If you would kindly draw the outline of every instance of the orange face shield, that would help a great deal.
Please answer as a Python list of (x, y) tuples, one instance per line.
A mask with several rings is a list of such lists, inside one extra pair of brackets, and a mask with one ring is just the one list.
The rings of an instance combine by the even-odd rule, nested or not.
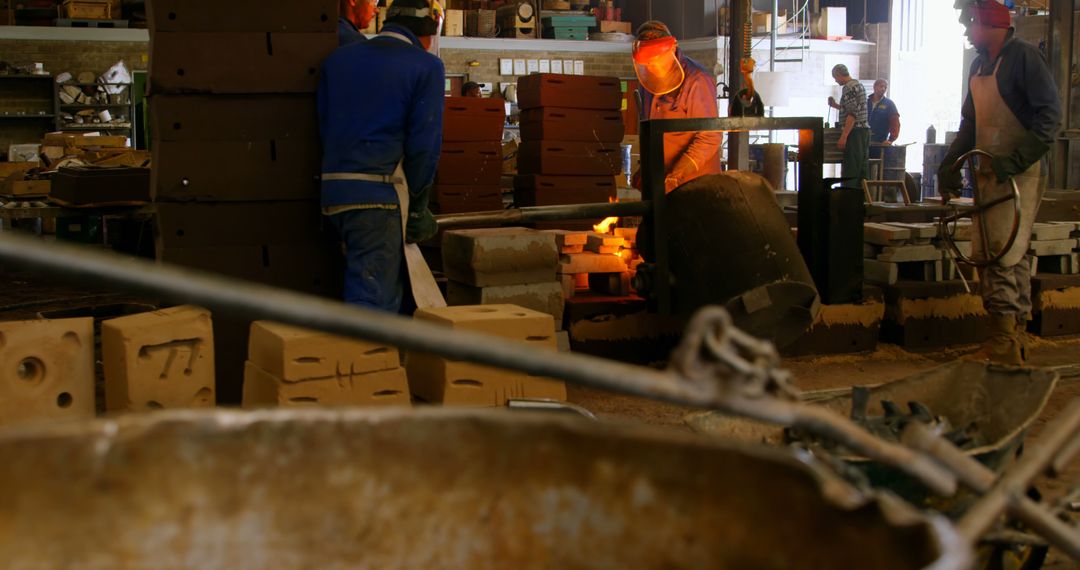
[(678, 59), (677, 50), (678, 44), (675, 38), (671, 36), (652, 40), (636, 41), (633, 50), (633, 56), (635, 72), (642, 86), (651, 93), (658, 96), (667, 94), (679, 88), (685, 79), (685, 73)]

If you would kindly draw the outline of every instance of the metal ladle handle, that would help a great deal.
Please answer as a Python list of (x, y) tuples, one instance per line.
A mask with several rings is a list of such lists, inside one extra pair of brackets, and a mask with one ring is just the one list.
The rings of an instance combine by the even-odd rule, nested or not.
[[(973, 178), (975, 205), (972, 209), (941, 218), (939, 222), (939, 234), (958, 262), (977, 267), (986, 267), (1000, 261), (1013, 246), (1018, 236), (1021, 220), (1021, 204), (1019, 188), (1013, 176), (1008, 181), (1012, 188), (1012, 193), (983, 203), (979, 201), (980, 194), (977, 180)], [(1013, 226), (1009, 238), (1004, 246), (987, 259), (974, 259), (961, 253), (955, 241), (955, 222), (960, 219), (984, 214), (992, 208), (1011, 200), (1014, 206)], [(959, 171), (967, 161), (971, 161), (972, 171), (976, 168), (974, 161), (975, 157), (980, 156), (993, 159), (992, 153), (979, 149), (975, 149), (963, 155), (953, 164), (953, 171)], [(991, 251), (986, 224), (980, 224), (979, 237), (983, 244), (983, 251), (988, 255)], [(953, 223), (952, 231), (948, 226)]]

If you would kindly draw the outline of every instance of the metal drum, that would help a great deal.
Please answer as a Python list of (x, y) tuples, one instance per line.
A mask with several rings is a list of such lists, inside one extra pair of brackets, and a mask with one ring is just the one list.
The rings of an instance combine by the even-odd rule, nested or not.
[(883, 172), (883, 179), (888, 180), (905, 180), (906, 174), (906, 152), (907, 148), (904, 146), (882, 146)]
[(0, 432), (0, 483), (6, 491), (0, 503), (0, 556), (10, 568), (135, 568), (505, 569), (853, 568), (950, 570), (968, 567), (971, 551), (943, 518), (920, 513), (893, 497), (864, 495), (785, 450), (718, 441), (688, 433), (522, 412), (433, 410), (302, 410), (247, 412), (217, 410), (169, 412)]
[(783, 346), (798, 338), (813, 322), (820, 307), (817, 290), (788, 223), (778, 205), (772, 189), (760, 175), (733, 171), (696, 179), (667, 195), (665, 228), (668, 236), (671, 272), (674, 276), (674, 301), (679, 314), (691, 315), (705, 305), (723, 305), (730, 311), (737, 326), (751, 334)]

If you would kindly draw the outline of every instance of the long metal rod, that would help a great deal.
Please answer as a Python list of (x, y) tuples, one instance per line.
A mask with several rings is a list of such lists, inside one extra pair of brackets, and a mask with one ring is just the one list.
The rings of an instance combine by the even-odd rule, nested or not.
[[(990, 493), (998, 479), (998, 475), (942, 438), (932, 433), (928, 427), (918, 422), (912, 422), (904, 431), (903, 442), (918, 450), (928, 453), (957, 474), (962, 482), (980, 494)], [(1048, 511), (1023, 494), (1015, 494), (1006, 506), (1011, 514), (1029, 526), (1051, 544), (1075, 559), (1080, 560), (1080, 533), (1055, 517)]]
[[(998, 481), (995, 487), (969, 510), (958, 523), (957, 527), (961, 535), (976, 540), (987, 532), (1004, 512), (1021, 503), (1027, 488), (1034, 479), (1046, 470), (1060, 452), (1080, 431), (1080, 398), (1073, 400), (1063, 413), (1054, 420), (1040, 437), (1026, 446), (1024, 457)], [(1080, 536), (1075, 529), (1070, 529), (1064, 537), (1058, 536), (1055, 527), (1044, 525), (1036, 530), (1053, 542), (1064, 540), (1066, 546), (1071, 546), (1070, 555), (1080, 559)], [(1030, 524), (1042, 522), (1040, 517), (1033, 521), (1024, 521)]]
[(938, 494), (949, 495), (956, 491), (956, 479), (950, 472), (926, 456), (905, 447), (875, 438), (847, 418), (807, 404), (768, 399), (746, 399), (726, 393), (718, 383), (692, 382), (672, 372), (663, 372), (588, 356), (536, 350), (505, 339), (464, 331), (449, 333), (445, 327), (351, 306), (335, 301), (223, 277), (90, 250), (84, 247), (46, 243), (30, 238), (0, 234), (0, 262), (61, 277), (79, 283), (87, 283), (205, 307), (210, 310), (255, 320), (265, 319), (381, 343), (458, 360), (463, 360), (540, 376), (557, 378), (592, 388), (662, 400), (686, 406), (714, 410), (776, 424), (802, 426), (848, 445), (851, 449), (874, 460), (899, 467)]
[(651, 204), (647, 201), (621, 202), (590, 204), (530, 207), (484, 212), (435, 216), (440, 230), (473, 226), (486, 225), (490, 226), (519, 224), (532, 222), (595, 219), (599, 220), (608, 217), (644, 216), (651, 208)]

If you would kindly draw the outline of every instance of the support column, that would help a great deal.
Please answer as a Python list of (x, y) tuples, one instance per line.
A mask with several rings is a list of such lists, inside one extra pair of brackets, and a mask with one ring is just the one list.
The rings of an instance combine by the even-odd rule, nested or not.
[[(743, 88), (740, 64), (743, 57), (744, 29), (747, 18), (746, 8), (745, 4), (752, 0), (729, 0), (729, 27), (730, 31), (729, 58), (726, 75), (731, 92), (731, 97), (736, 97), (738, 92)], [(728, 134), (728, 168), (732, 170), (749, 170), (749, 132), (733, 132)]]
[(1050, 0), (1048, 55), (1050, 59), (1050, 68), (1056, 82), (1063, 112), (1062, 131), (1057, 144), (1053, 145), (1050, 176), (1050, 187), (1057, 189), (1073, 187), (1080, 182), (1075, 173), (1070, 175), (1070, 155), (1076, 154), (1075, 149), (1080, 143), (1080, 123), (1075, 116), (1080, 113), (1080, 106), (1073, 101), (1076, 91), (1074, 82), (1077, 77), (1075, 67), (1077, 62), (1074, 54), (1075, 38), (1076, 0)]

